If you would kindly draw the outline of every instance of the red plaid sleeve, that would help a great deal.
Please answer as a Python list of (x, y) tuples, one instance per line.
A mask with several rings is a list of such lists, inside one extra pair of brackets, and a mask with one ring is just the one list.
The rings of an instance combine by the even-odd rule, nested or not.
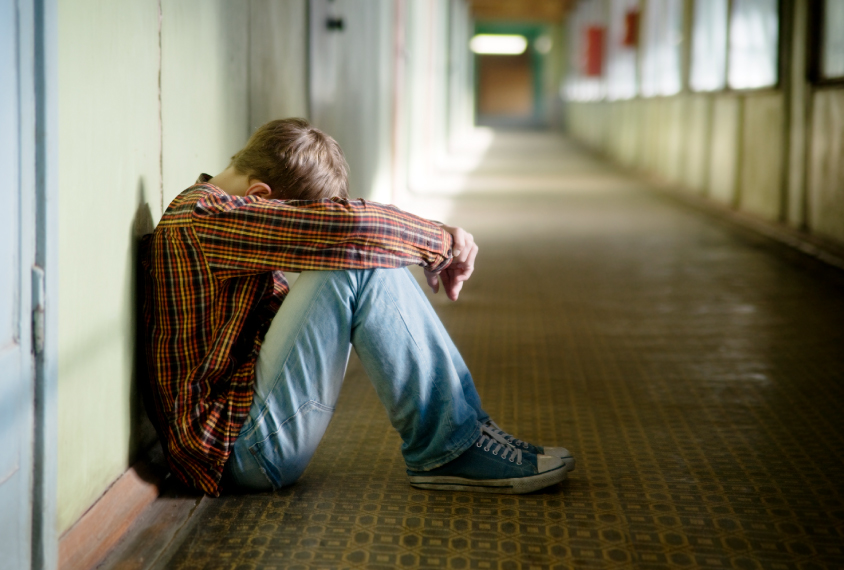
[(420, 265), (435, 271), (447, 265), (450, 260), (451, 236), (438, 225), (392, 206), (359, 200), (282, 201), (228, 195), (211, 186), (209, 191), (197, 202), (192, 222), (209, 263), (220, 277), (259, 273), (273, 270), (292, 271), (389, 267)]

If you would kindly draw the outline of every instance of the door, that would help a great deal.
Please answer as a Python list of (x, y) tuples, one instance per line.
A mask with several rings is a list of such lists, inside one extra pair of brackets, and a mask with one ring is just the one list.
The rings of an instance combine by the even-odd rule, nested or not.
[(391, 172), (392, 92), (392, 68), (394, 64), (394, 6), (392, 2), (370, 2), (363, 0), (309, 0), (309, 25), (310, 119), (313, 124), (335, 138), (342, 148), (350, 167), (349, 180), (351, 198), (361, 197), (384, 202), (391, 202)]
[(0, 554), (0, 569), (16, 569), (31, 568), (33, 443), (34, 423), (34, 359), (32, 354), (31, 301), (31, 278), (34, 262), (35, 222), (32, 205), (35, 186), (29, 173), (34, 172), (34, 157), (27, 147), (34, 124), (23, 109), (31, 104), (21, 86), (30, 87), (31, 69), (23, 63), (30, 51), (23, 46), (24, 38), (31, 38), (30, 33), (21, 33), (20, 10), (16, 0), (0, 0)]

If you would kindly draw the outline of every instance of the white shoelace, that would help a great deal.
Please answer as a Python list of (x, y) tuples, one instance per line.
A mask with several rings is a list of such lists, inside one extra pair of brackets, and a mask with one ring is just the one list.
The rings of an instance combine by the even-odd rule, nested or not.
[(506, 442), (515, 447), (528, 449), (528, 443), (516, 438), (499, 427), (492, 419), (487, 421), (486, 426), (489, 430), (501, 436)]
[(497, 455), (501, 454), (502, 459), (507, 459), (509, 456), (509, 462), (514, 462), (518, 465), (522, 465), (522, 450), (517, 448), (512, 445), (503, 437), (491, 429), (486, 425), (481, 425), (481, 435), (476, 444), (477, 447), (483, 447), (485, 451), (492, 451), (493, 455)]

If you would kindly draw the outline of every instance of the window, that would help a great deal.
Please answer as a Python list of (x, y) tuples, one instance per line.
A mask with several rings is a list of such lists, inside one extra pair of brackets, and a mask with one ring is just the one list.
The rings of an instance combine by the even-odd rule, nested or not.
[(643, 51), (641, 85), (641, 92), (643, 96), (672, 95), (681, 92), (681, 54), (683, 22), (683, 0), (650, 0), (646, 5), (643, 40), (642, 45)]
[[(729, 75), (728, 82), (730, 87), (737, 89), (757, 88), (775, 86), (778, 81), (778, 61), (779, 23), (778, 0), (733, 0), (730, 27)], [(833, 4), (841, 1), (834, 0)]]
[(568, 76), (565, 89), (565, 97), (571, 100), (601, 100), (605, 95), (606, 85), (605, 78), (606, 68), (605, 56), (606, 18), (603, 0), (589, 0), (580, 3), (570, 17), (569, 22), (570, 59)]
[(727, 0), (696, 0), (694, 8), (692, 38), (692, 54), (690, 80), (691, 89), (697, 91), (713, 91), (723, 89), (726, 85), (727, 38), (728, 5)]
[(823, 7), (823, 27), (822, 31), (821, 72), (822, 79), (829, 79), (844, 78), (844, 3), (840, 0), (826, 0)]
[(639, 4), (638, 0), (612, 0), (610, 6), (609, 34), (607, 52), (608, 59), (607, 72), (607, 94), (609, 99), (629, 99), (635, 97), (637, 93), (636, 60), (638, 39), (638, 28)]

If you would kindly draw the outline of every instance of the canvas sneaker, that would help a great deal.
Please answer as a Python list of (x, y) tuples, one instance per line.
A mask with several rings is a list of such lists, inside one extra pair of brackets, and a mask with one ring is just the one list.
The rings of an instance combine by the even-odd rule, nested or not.
[(567, 477), (567, 467), (561, 458), (541, 454), (537, 455), (526, 450), (515, 447), (485, 425), (481, 425), (481, 434), (474, 444), (457, 458), (444, 465), (429, 471), (417, 471), (407, 470), (410, 483), (414, 488), (516, 494), (533, 492), (560, 482)]
[(537, 446), (525, 441), (519, 439), (503, 430), (492, 420), (488, 420), (484, 425), (492, 432), (502, 437), (509, 443), (518, 449), (522, 449), (537, 455), (542, 454), (557, 457), (563, 460), (569, 472), (575, 470), (575, 459), (567, 449), (563, 447), (549, 447)]

